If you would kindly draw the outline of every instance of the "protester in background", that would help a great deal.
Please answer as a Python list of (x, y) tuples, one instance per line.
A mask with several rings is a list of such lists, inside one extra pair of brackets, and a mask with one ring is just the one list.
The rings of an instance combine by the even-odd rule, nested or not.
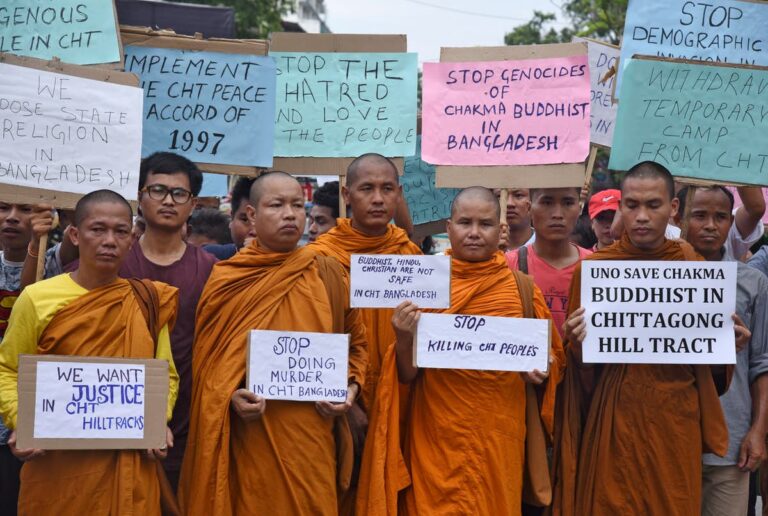
[(621, 194), (620, 190), (612, 189), (608, 189), (596, 193), (590, 198), (589, 205), (589, 217), (591, 221), (591, 228), (595, 235), (597, 242), (592, 250), (595, 251), (612, 245), (615, 240), (611, 233), (611, 227), (621, 199)]
[(198, 208), (193, 211), (188, 224), (188, 230), (187, 243), (198, 246), (215, 245), (223, 245), (232, 243), (230, 232), (230, 221), (229, 217), (216, 208)]
[(333, 181), (324, 184), (314, 192), (312, 201), (313, 203), (309, 213), (308, 222), (308, 228), (309, 242), (313, 242), (320, 236), (336, 226), (339, 215), (339, 181)]
[(215, 244), (204, 246), (204, 249), (215, 256), (220, 260), (224, 260), (232, 257), (240, 249), (256, 236), (255, 232), (247, 216), (247, 207), (249, 203), (250, 188), (254, 181), (253, 177), (241, 177), (236, 182), (230, 195), (231, 220), (229, 224), (231, 243), (221, 245)]
[[(536, 235), (531, 223), (530, 211), (531, 207), (530, 190), (526, 189), (508, 189), (506, 216), (507, 225), (502, 225), (501, 231), (499, 248), (503, 251), (514, 250), (524, 245), (529, 245), (535, 241)], [(500, 190), (493, 191), (498, 194)]]
[(144, 233), (146, 228), (146, 222), (141, 214), (137, 214), (134, 218), (134, 223), (132, 231), (132, 235), (134, 242), (138, 241)]

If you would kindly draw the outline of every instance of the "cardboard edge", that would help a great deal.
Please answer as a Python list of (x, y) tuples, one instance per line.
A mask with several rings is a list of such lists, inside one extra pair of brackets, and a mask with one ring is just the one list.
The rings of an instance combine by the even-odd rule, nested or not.
[(556, 58), (575, 57), (588, 55), (588, 49), (586, 41), (569, 43), (488, 47), (441, 47), (440, 62), (487, 61), (499, 61)]
[(191, 36), (178, 34), (171, 30), (156, 30), (146, 27), (120, 25), (120, 34), (124, 46), (132, 46), (184, 50), (205, 51), (234, 54), (267, 56), (270, 44), (265, 40), (244, 40), (220, 38), (205, 39), (201, 37)]
[(65, 63), (57, 59), (49, 60), (45, 60), (29, 57), (5, 53), (0, 53), (0, 63), (23, 67), (37, 70), (67, 75), (87, 79), (134, 87), (139, 87), (139, 78), (135, 74), (106, 68), (100, 68), (92, 66), (82, 66)]
[(441, 219), (416, 225), (414, 225), (414, 229), (413, 238), (417, 239), (446, 232), (446, 219)]
[[(267, 170), (286, 172), (293, 175), (332, 175), (342, 177), (346, 177), (346, 172), (350, 164), (354, 161), (355, 157), (341, 158), (288, 157), (279, 157), (275, 156), (273, 162), (273, 166)], [(404, 174), (404, 169), (405, 159), (402, 157), (390, 157), (396, 168), (400, 177)]]
[(436, 188), (464, 188), (480, 185), (490, 188), (533, 188), (582, 187), (585, 175), (585, 162), (575, 164), (477, 167), (441, 166), (436, 166)]

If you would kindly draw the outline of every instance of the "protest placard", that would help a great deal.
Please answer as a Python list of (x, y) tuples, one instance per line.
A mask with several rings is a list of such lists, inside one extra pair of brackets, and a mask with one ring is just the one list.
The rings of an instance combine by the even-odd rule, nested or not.
[(591, 91), (590, 134), (590, 140), (592, 144), (599, 145), (607, 148), (611, 148), (617, 110), (617, 105), (613, 101), (613, 94), (615, 75), (611, 75), (606, 81), (607, 76), (617, 65), (620, 52), (618, 47), (606, 43), (584, 38), (574, 38), (574, 41), (586, 42), (588, 46)]
[(405, 172), (400, 181), (403, 188), (403, 192), (414, 225), (418, 226), (432, 222), (445, 220), (450, 217), (450, 209), (452, 201), (458, 193), (458, 189), (448, 188), (438, 189), (435, 185), (435, 167), (421, 159), (421, 136), (417, 136), (416, 154), (405, 158)]
[(48, 60), (55, 57), (66, 63), (81, 65), (120, 62), (121, 59), (114, 0), (61, 0), (42, 2), (38, 0), (5, 0), (0, 7), (0, 52)]
[(280, 400), (345, 402), (347, 397), (348, 373), (349, 334), (338, 334), (261, 330), (251, 330), (249, 337), (247, 368), (247, 389), (254, 393), (267, 399)]
[(768, 184), (768, 150), (765, 146), (765, 134), (768, 129), (768, 101), (763, 93), (768, 90), (768, 68), (756, 68), (733, 65), (693, 63), (675, 60), (671, 61), (654, 58), (631, 59), (627, 65), (609, 165), (610, 169), (627, 170), (638, 162), (652, 160), (665, 166), (676, 176), (700, 180), (761, 185)]
[(31, 58), (4, 55), (0, 63), (0, 173), (0, 184), (9, 185), (7, 196), (4, 185), (4, 201), (33, 202), (43, 198), (61, 208), (72, 207), (79, 197), (92, 191), (106, 188), (117, 192), (130, 200), (137, 199), (139, 165), (140, 161), (142, 92), (135, 77), (131, 74), (60, 64), (53, 64)]
[(414, 363), (415, 367), (454, 369), (505, 371), (531, 371), (535, 369), (542, 371), (548, 371), (550, 336), (550, 321), (545, 319), (531, 319), (503, 317), (445, 314), (422, 313), (419, 320), (414, 348)]
[(106, 358), (50, 355), (21, 355), (19, 359), (17, 443), (20, 448), (60, 449), (151, 449), (166, 446), (166, 420), (169, 386), (168, 362), (163, 360)]
[(620, 93), (627, 62), (635, 55), (655, 56), (671, 58), (768, 66), (768, 48), (765, 44), (766, 28), (768, 24), (768, 3), (733, 0), (715, 0), (708, 2), (695, 2), (687, 0), (630, 0), (627, 10), (621, 48), (620, 64), (616, 91)]
[(408, 300), (423, 308), (448, 308), (450, 304), (450, 288), (451, 260), (449, 256), (440, 255), (366, 255), (352, 254), (350, 262), (350, 284), (351, 306), (355, 308), (393, 308)]
[(585, 309), (586, 337), (582, 347), (584, 363), (695, 364), (735, 364), (735, 340), (732, 317), (735, 312), (737, 264), (733, 262), (609, 261), (582, 261), (581, 302)]

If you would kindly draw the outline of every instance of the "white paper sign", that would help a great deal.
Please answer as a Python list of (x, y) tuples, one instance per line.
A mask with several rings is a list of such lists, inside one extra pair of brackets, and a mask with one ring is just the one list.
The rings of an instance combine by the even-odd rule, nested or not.
[(583, 345), (583, 362), (590, 363), (691, 364), (736, 364), (735, 341), (732, 316), (735, 312), (737, 264), (733, 262), (608, 261), (607, 261), (582, 261), (581, 300), (587, 324), (587, 335)]
[(613, 103), (613, 86), (615, 75), (604, 82), (601, 82), (606, 75), (616, 64), (620, 54), (620, 49), (614, 46), (591, 40), (575, 37), (574, 41), (586, 42), (588, 46), (588, 53), (590, 73), (591, 93), (591, 106), (590, 141), (594, 144), (611, 147), (618, 105)]
[(122, 438), (139, 439), (144, 437), (145, 395), (145, 369), (143, 364), (122, 364), (42, 361), (37, 363), (34, 438), (67, 438), (90, 439)]
[(421, 308), (450, 308), (450, 286), (451, 260), (449, 256), (433, 255), (351, 255), (351, 307), (356, 308), (393, 308), (405, 301), (410, 300)]
[(247, 384), (249, 390), (267, 399), (303, 401), (323, 401), (342, 402), (346, 401), (348, 381), (348, 366), (349, 336), (345, 334), (334, 334), (262, 330), (251, 330), (250, 335), (248, 361)]
[(535, 369), (546, 372), (548, 364), (550, 336), (549, 332), (550, 320), (467, 315), (422, 313), (418, 324), (416, 342), (414, 349), (414, 363), (417, 367), (434, 368), (506, 371), (531, 371)]
[(82, 194), (101, 189), (114, 190), (130, 200), (136, 200), (141, 153), (143, 89), (0, 63), (0, 183)]

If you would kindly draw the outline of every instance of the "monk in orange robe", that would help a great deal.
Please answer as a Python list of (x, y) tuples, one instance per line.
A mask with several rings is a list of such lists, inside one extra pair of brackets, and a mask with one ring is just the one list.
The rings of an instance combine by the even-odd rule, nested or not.
[[(79, 248), (80, 264), (76, 272), (55, 277), (26, 287), (14, 307), (0, 353), (0, 414), (10, 429), (15, 427), (18, 408), (17, 384), (18, 358), (19, 354), (46, 354), (125, 358), (159, 358), (169, 361), (170, 390), (166, 416), (170, 419), (178, 390), (178, 380), (171, 353), (169, 334), (175, 319), (177, 303), (177, 290), (164, 284), (146, 281), (134, 283), (118, 278), (119, 269), (132, 244), (132, 211), (129, 203), (116, 192), (101, 190), (86, 195), (77, 204), (70, 239)], [(18, 509), (20, 514), (36, 515), (85, 514), (161, 514), (160, 468), (156, 459), (164, 458), (174, 439), (168, 429), (166, 447), (156, 450), (96, 450), (88, 451), (17, 449), (15, 431), (8, 442), (12, 452), (23, 461)]]
[[(536, 423), (543, 426), (546, 437), (552, 438), (555, 394), (565, 359), (558, 333), (551, 327), (550, 371), (520, 373), (470, 370), (418, 369), (413, 365), (413, 339), (419, 316), (419, 308), (408, 300), (395, 310), (392, 321), (397, 340), (389, 345), (374, 408), (361, 478), (357, 507), (358, 514), (397, 514), (399, 489), (410, 480), (411, 484), (401, 493), (399, 512), (403, 514), (497, 514), (512, 515), (521, 513), (524, 469), (526, 460), (527, 400), (538, 403), (534, 389), (532, 398), (526, 397), (526, 382), (536, 385), (541, 404), (532, 408)], [(451, 308), (438, 312), (490, 316), (552, 318), (542, 294), (529, 277), (509, 270), (503, 255), (497, 248), (500, 232), (500, 211), (498, 201), (489, 189), (475, 187), (464, 190), (455, 198), (447, 228), (452, 247)], [(400, 457), (397, 417), (392, 415), (399, 405), (390, 398), (398, 390), (392, 386), (398, 381), (411, 386), (411, 398), (406, 423), (405, 454)], [(547, 477), (546, 457), (543, 442), (537, 468)]]
[[(197, 316), (190, 437), (181, 473), (180, 500), (184, 514), (225, 516), (235, 514), (314, 515), (337, 515), (340, 496), (349, 484), (352, 464), (349, 429), (345, 415), (363, 385), (367, 358), (364, 330), (357, 311), (349, 308), (349, 289), (345, 271), (336, 260), (320, 256), (310, 247), (297, 248), (305, 223), (303, 190), (295, 179), (285, 173), (272, 173), (260, 176), (252, 186), (248, 213), (258, 238), (231, 259), (216, 264), (203, 292)], [(246, 360), (249, 331), (255, 329), (350, 334), (347, 403), (268, 401), (244, 388)]]
[[(585, 310), (580, 305), (581, 269), (578, 265), (572, 280), (569, 314), (565, 327), (568, 365), (560, 399), (558, 433), (555, 440), (555, 485), (553, 513), (557, 515), (630, 515), (688, 516), (700, 514), (702, 453), (711, 452), (723, 456), (727, 451), (728, 435), (718, 395), (726, 390), (730, 367), (716, 366), (611, 364), (584, 364), (581, 360), (581, 346), (586, 335)], [(665, 240), (665, 231), (668, 220), (677, 210), (672, 176), (666, 168), (654, 162), (643, 162), (632, 168), (623, 179), (620, 209), (626, 230), (618, 242), (589, 256), (588, 260), (653, 260), (676, 261), (701, 259), (687, 242)], [(742, 329), (736, 327), (737, 347), (744, 344)]]

